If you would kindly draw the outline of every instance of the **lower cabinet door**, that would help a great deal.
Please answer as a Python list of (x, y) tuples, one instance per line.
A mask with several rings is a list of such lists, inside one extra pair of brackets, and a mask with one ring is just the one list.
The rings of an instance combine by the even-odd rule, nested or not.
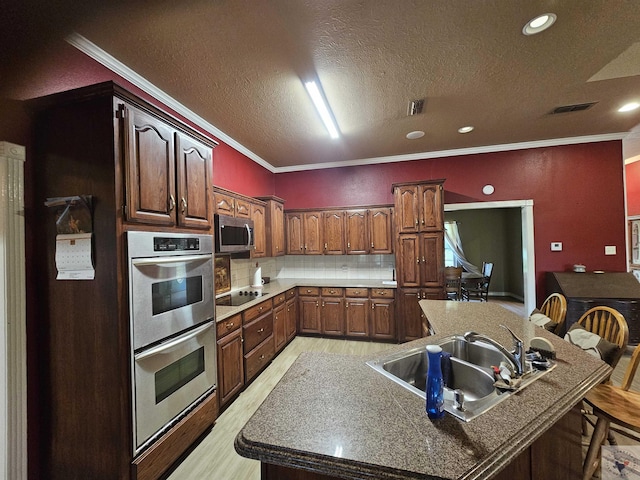
[(372, 310), (371, 317), (371, 339), (396, 340), (396, 334), (394, 308), (395, 300), (373, 299), (371, 301)]
[(221, 338), (217, 342), (218, 382), (218, 387), (220, 402), (220, 406), (225, 405), (238, 392), (243, 388), (244, 384), (243, 350), (242, 333), (242, 329), (240, 328)]
[(285, 305), (283, 304), (278, 306), (273, 309), (273, 331), (275, 347), (275, 351), (278, 352), (283, 348), (287, 341), (286, 322)]
[(342, 298), (330, 298), (322, 298), (321, 305), (321, 314), (322, 332), (324, 335), (339, 336), (344, 336), (344, 304)]
[(349, 337), (369, 337), (369, 300), (366, 298), (347, 298), (345, 307), (346, 315), (346, 321), (345, 334)]
[(300, 333), (315, 333), (319, 334), (322, 333), (320, 318), (320, 308), (319, 303), (320, 301), (319, 297), (299, 297), (300, 315)]

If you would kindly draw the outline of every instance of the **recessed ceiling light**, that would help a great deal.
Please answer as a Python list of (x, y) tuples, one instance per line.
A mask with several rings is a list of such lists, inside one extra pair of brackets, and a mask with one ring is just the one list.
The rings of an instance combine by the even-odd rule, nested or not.
[(547, 13), (538, 16), (531, 20), (524, 26), (522, 31), (524, 35), (533, 35), (541, 32), (549, 28), (556, 21), (557, 17), (554, 13)]
[(636, 102), (631, 102), (624, 105), (620, 108), (619, 107), (618, 112), (627, 112), (632, 111), (640, 107), (640, 104)]
[(417, 139), (422, 137), (426, 134), (425, 133), (424, 131), (411, 131), (413, 132), (409, 132), (406, 136), (407, 139)]
[(472, 126), (465, 126), (458, 129), (458, 132), (462, 134), (468, 133), (474, 130), (474, 127)]

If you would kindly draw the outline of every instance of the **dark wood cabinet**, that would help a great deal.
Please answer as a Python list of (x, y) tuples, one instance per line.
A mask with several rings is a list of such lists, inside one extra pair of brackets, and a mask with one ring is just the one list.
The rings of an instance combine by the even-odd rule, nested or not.
[(342, 288), (321, 288), (321, 312), (320, 312), (322, 328), (322, 334), (329, 336), (344, 336), (344, 292)]
[(267, 256), (267, 237), (266, 214), (266, 208), (264, 204), (250, 203), (251, 216), (254, 223), (254, 228), (253, 232), (254, 236), (254, 247), (251, 253), (251, 258), (259, 258)]
[(117, 114), (122, 120), (123, 153), (125, 173), (125, 202), (126, 220), (133, 223), (141, 223), (168, 226), (179, 226), (209, 230), (211, 223), (210, 194), (211, 170), (211, 147), (177, 130), (162, 120), (125, 102), (117, 102)]
[(373, 207), (357, 209), (331, 209), (319, 211), (286, 211), (286, 222), (287, 254), (325, 254), (330, 255), (353, 254), (386, 254), (393, 253), (394, 244), (393, 240), (392, 207)]
[(304, 251), (304, 255), (318, 255), (323, 253), (323, 217), (322, 212), (305, 212), (303, 215), (303, 229)]
[(275, 353), (279, 352), (287, 343), (287, 339), (286, 312), (285, 314), (286, 305), (283, 303), (273, 308), (273, 325), (274, 343)]
[(366, 254), (370, 251), (369, 228), (369, 218), (368, 211), (363, 209), (364, 210), (350, 210), (346, 211), (346, 228), (347, 254)]
[(286, 218), (286, 253), (290, 255), (300, 255), (304, 254), (303, 223), (303, 218), (302, 213), (299, 213), (286, 213), (285, 220)]
[(369, 254), (389, 254), (393, 253), (393, 236), (392, 209), (387, 207), (382, 208), (375, 208), (368, 211), (369, 222), (370, 242)]
[(340, 255), (345, 254), (344, 211), (323, 211), (322, 235), (324, 239), (324, 248), (322, 253), (329, 255)]
[[(140, 473), (147, 478), (156, 478), (166, 471), (215, 420), (218, 401), (214, 393), (134, 459), (132, 367), (125, 233), (131, 229), (148, 228), (163, 232), (211, 229), (211, 153), (216, 143), (159, 109), (111, 82), (68, 91), (28, 102), (34, 120), (32, 161), (39, 166), (33, 169), (29, 187), (34, 193), (34, 204), (30, 213), (42, 239), (32, 256), (33, 267), (38, 274), (33, 283), (38, 299), (28, 292), (29, 304), (38, 310), (38, 323), (43, 333), (33, 338), (33, 348), (39, 352), (35, 365), (40, 377), (39, 400), (46, 407), (46, 414), (38, 420), (35, 433), (42, 448), (42, 477), (50, 479), (109, 478), (128, 480)], [(56, 279), (55, 256), (56, 221), (54, 213), (43, 205), (47, 197), (93, 195), (93, 230), (92, 247), (95, 277), (85, 281), (61, 281)], [(208, 175), (191, 183), (190, 177), (206, 170)]]
[(421, 313), (417, 303), (420, 298), (444, 299), (444, 243), (443, 180), (425, 181), (426, 182), (394, 184), (392, 189), (395, 203), (395, 230), (398, 234), (396, 241), (396, 265), (398, 284), (398, 294), (400, 314), (403, 324), (398, 332), (400, 341), (405, 341), (421, 337), (423, 333), (422, 328)]
[(300, 287), (298, 293), (299, 317), (300, 333), (306, 333), (321, 334), (322, 330), (320, 316), (320, 293), (318, 287)]
[(221, 408), (227, 404), (244, 386), (243, 346), (242, 325), (242, 316), (239, 314), (217, 323), (217, 357), (219, 402)]
[(286, 327), (287, 341), (288, 341), (295, 337), (297, 330), (298, 308), (297, 296), (297, 292), (295, 288), (292, 288), (287, 291), (285, 295), (286, 297), (285, 323)]
[(362, 297), (358, 296), (353, 297), (347, 296), (345, 300), (345, 335), (348, 337), (356, 337), (369, 338), (369, 315), (370, 311), (369, 304), (369, 300), (367, 296)]
[(377, 340), (396, 340), (396, 327), (394, 309), (395, 301), (392, 299), (373, 298), (370, 300), (371, 304), (371, 338)]
[(266, 203), (266, 256), (271, 257), (281, 256), (285, 255), (285, 223), (284, 200), (274, 196), (269, 197), (256, 197), (260, 200)]
[(275, 354), (274, 326), (272, 300), (270, 299), (249, 308), (243, 312), (243, 324), (245, 381), (248, 383), (269, 363)]

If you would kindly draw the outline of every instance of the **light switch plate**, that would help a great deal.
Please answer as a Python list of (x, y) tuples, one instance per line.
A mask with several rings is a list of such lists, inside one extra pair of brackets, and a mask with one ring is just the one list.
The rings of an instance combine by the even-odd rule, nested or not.
[(616, 246), (605, 246), (605, 255), (616, 255)]
[(551, 251), (562, 251), (562, 242), (551, 242)]

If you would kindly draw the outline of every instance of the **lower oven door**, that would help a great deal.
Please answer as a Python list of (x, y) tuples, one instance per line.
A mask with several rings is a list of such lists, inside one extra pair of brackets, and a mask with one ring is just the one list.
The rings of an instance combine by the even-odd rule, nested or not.
[(213, 321), (143, 351), (134, 356), (134, 390), (135, 394), (134, 415), (134, 455), (141, 451), (147, 441), (159, 435), (205, 394), (209, 393), (216, 386), (216, 351), (215, 322)]

